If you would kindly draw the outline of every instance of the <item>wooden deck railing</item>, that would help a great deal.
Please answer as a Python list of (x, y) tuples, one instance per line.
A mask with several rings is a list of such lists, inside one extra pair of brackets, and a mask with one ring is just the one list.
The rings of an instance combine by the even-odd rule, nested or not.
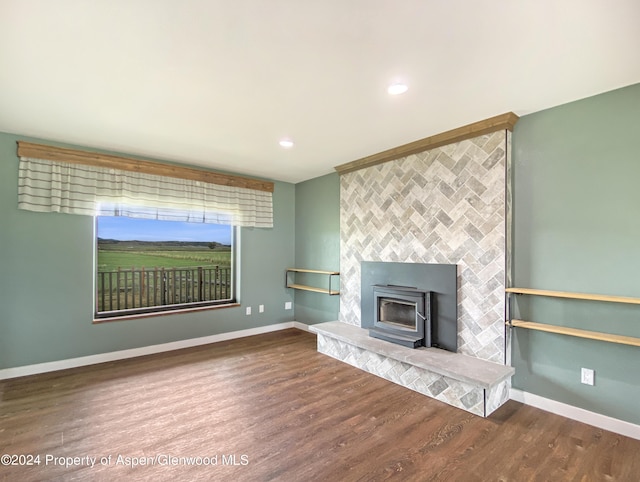
[(97, 313), (134, 309), (139, 309), (177, 304), (224, 300), (230, 299), (232, 295), (231, 286), (231, 268), (215, 266), (201, 266), (186, 268), (161, 268), (119, 269), (115, 271), (102, 271), (97, 273)]

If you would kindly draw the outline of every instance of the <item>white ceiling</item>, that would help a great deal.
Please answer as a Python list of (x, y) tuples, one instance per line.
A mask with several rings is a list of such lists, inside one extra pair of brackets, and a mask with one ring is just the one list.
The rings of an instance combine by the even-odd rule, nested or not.
[[(296, 183), (331, 172), (334, 166), (508, 111), (521, 115), (640, 82), (640, 2), (636, 0), (106, 0), (0, 0), (0, 131)], [(385, 92), (388, 84), (399, 79), (411, 85), (408, 93), (393, 98)], [(277, 144), (281, 137), (291, 137), (297, 144), (286, 151)]]

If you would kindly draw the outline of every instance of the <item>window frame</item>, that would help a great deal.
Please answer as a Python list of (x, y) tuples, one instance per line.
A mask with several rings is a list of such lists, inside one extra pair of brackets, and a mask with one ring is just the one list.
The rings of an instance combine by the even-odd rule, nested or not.
[(239, 280), (240, 226), (228, 225), (231, 232), (231, 248), (229, 285), (230, 297), (220, 300), (212, 300), (167, 304), (154, 306), (105, 311), (98, 311), (99, 296), (98, 257), (98, 219), (98, 214), (93, 219), (93, 282), (93, 324), (114, 321), (120, 321), (143, 318), (200, 311), (235, 307), (240, 306), (239, 300)]

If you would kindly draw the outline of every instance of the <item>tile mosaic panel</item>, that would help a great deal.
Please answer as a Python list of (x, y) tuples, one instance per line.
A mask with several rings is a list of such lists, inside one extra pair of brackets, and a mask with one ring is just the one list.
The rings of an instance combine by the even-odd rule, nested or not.
[(408, 364), (387, 357), (355, 346), (328, 336), (318, 333), (317, 338), (318, 351), (336, 359), (427, 396), (441, 401), (479, 416), (484, 416), (485, 405), (484, 394), (484, 389)]
[(488, 416), (509, 400), (509, 392), (511, 385), (511, 379), (504, 381), (485, 391), (485, 408), (486, 412), (484, 416)]
[(373, 261), (436, 263), (458, 264), (458, 352), (503, 364), (505, 355), (504, 304), (506, 241), (506, 219), (507, 151), (510, 145), (508, 131), (499, 131), (342, 175), (340, 208), (341, 224), (341, 285), (340, 320), (360, 327), (360, 264), (362, 260)]

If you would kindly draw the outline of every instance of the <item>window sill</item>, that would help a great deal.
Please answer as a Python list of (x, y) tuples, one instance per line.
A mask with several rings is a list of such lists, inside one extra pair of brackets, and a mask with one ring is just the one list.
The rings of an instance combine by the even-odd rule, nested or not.
[(190, 313), (195, 312), (221, 309), (239, 307), (241, 303), (231, 303), (227, 304), (213, 305), (208, 306), (187, 308), (154, 312), (125, 315), (100, 318), (94, 318), (92, 322), (94, 324), (98, 324), (121, 321), (162, 316)]

